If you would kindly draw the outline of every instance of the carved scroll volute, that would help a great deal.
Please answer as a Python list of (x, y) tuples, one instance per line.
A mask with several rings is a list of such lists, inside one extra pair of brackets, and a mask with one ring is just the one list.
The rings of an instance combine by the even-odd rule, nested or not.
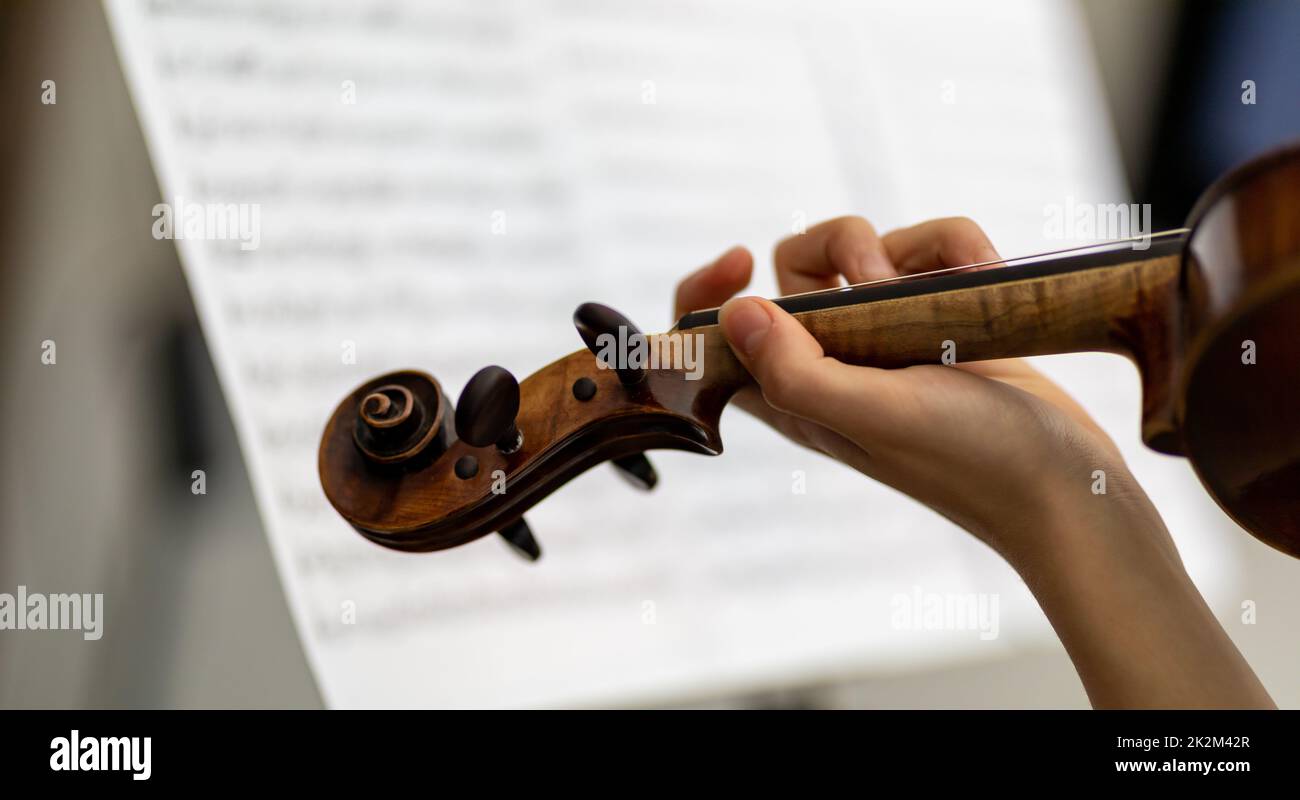
[[(438, 550), (466, 543), (506, 525), (577, 474), (600, 462), (664, 447), (715, 455), (723, 449), (717, 421), (735, 390), (748, 379), (716, 328), (691, 332), (692, 347), (699, 348), (695, 370), (670, 365), (648, 370), (645, 379), (632, 386), (623, 385), (614, 369), (603, 369), (589, 350), (576, 351), (538, 371), (520, 383), (520, 405), (516, 421), (523, 443), (514, 453), (472, 446), (453, 437), (439, 458), (399, 464), (378, 463), (358, 447), (354, 438), (362, 401), (374, 394), (375, 385), (390, 382), (391, 375), (378, 377), (345, 398), (328, 422), (318, 457), (322, 483), (330, 503), (360, 532), (384, 546), (405, 550)], [(472, 458), (476, 469), (457, 474), (457, 464)], [(447, 412), (443, 427), (452, 428)]]

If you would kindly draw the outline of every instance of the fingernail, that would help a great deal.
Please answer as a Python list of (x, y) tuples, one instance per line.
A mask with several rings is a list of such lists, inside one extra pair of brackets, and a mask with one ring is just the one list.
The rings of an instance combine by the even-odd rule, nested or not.
[(774, 324), (774, 320), (760, 302), (751, 298), (732, 299), (721, 308), (720, 320), (725, 335), (732, 345), (739, 348), (744, 355), (751, 357), (756, 354), (766, 336)]

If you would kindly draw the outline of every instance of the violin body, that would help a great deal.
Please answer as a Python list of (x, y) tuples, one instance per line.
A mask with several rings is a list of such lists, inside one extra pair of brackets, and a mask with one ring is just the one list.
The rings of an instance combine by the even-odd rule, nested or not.
[[(1277, 549), (1300, 558), (1300, 409), (1290, 391), (1300, 384), (1300, 145), (1249, 162), (1213, 184), (1194, 209), (1184, 229), (1154, 236), (1145, 250), (1126, 245), (1086, 248), (1061, 255), (939, 271), (931, 276), (884, 281), (775, 300), (812, 332), (827, 354), (847, 363), (892, 368), (938, 363), (954, 345), (959, 362), (1086, 351), (1119, 353), (1131, 359), (1142, 377), (1142, 440), (1156, 451), (1188, 457), (1208, 491), (1237, 523)], [(668, 448), (713, 455), (723, 452), (718, 420), (729, 399), (751, 379), (724, 341), (715, 310), (687, 314), (672, 331), (642, 338), (651, 353), (694, 352), (695, 367), (667, 357), (653, 369), (608, 363), (597, 344), (600, 335), (636, 329), (614, 311), (588, 303), (574, 316), (587, 347), (566, 355), (515, 385), (499, 374), (475, 376), (455, 412), (434, 377), (407, 370), (373, 378), (344, 398), (325, 426), (319, 453), (319, 476), (330, 503), (362, 536), (398, 551), (431, 551), (458, 546), (498, 530), (526, 554), (537, 551), (521, 515), (580, 472), (611, 460), (633, 479), (654, 485), (645, 450)]]
[(1186, 261), (1187, 297), (1184, 340), (1175, 376), (1179, 389), (1173, 410), (1180, 434), (1180, 453), (1188, 457), (1207, 490), (1236, 522), (1265, 542), (1293, 556), (1300, 557), (1300, 404), (1295, 393), (1300, 385), (1300, 154), (1293, 148), (1247, 164), (1211, 187), (1191, 215), (1191, 235)]

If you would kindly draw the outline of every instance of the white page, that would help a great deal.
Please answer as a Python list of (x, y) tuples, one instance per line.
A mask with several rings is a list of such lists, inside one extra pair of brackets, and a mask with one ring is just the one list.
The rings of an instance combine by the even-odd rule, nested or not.
[[(735, 410), (724, 416), (722, 460), (677, 453), (652, 453), (662, 477), (655, 495), (637, 495), (605, 467), (582, 476), (527, 515), (547, 554), (535, 567), (518, 562), (494, 536), (449, 553), (395, 554), (364, 541), (328, 507), (315, 477), (318, 436), (333, 406), (358, 383), (386, 370), (415, 366), (435, 373), (452, 397), (479, 366), (499, 362), (521, 378), (580, 345), (568, 317), (586, 299), (610, 303), (648, 330), (666, 329), (674, 280), (739, 241), (760, 255), (758, 293), (774, 292), (765, 255), (795, 222), (861, 212), (885, 228), (938, 214), (972, 213), (1008, 254), (1042, 250), (1042, 206), (1064, 194), (1109, 200), (1124, 196), (1096, 89), (1068, 7), (1053, 3), (776, 4), (727, 2), (624, 4), (580, 2), (177, 3), (107, 0), (117, 42), (166, 200), (261, 205), (261, 247), (185, 238), (176, 242), (233, 415), (290, 605), (323, 694), (330, 705), (543, 705), (667, 700), (995, 654), (1049, 635), (1020, 581), (980, 544), (906, 498), (785, 442)], [(891, 596), (920, 587), (929, 592), (995, 592), (1002, 598), (999, 638), (982, 642), (973, 631), (898, 631), (891, 623)], [(1217, 568), (1221, 530), (1182, 464), (1139, 453), (1136, 466), (1177, 532)], [(1084, 356), (1049, 365), (1073, 389), (1090, 389), (1102, 422), (1125, 444), (1136, 443), (1138, 404), (1130, 367)], [(956, 81), (958, 103), (935, 102), (944, 80)], [(343, 81), (355, 82), (356, 104), (341, 102)], [(806, 494), (793, 492), (795, 471), (805, 473)]]

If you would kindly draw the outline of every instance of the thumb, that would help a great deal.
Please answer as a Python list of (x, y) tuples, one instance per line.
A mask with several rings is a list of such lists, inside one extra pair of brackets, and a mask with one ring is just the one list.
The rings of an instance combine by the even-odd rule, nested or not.
[(720, 310), (720, 325), (735, 355), (757, 381), (768, 404), (781, 411), (813, 421), (849, 436), (888, 423), (891, 376), (887, 370), (847, 365), (825, 355), (822, 346), (794, 317), (769, 301), (752, 296), (730, 300)]

